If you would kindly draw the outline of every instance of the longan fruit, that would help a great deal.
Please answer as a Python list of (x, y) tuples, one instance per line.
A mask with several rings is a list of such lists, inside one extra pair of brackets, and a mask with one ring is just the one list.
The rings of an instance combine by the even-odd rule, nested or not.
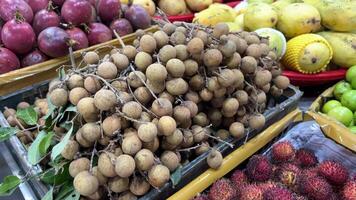
[(165, 141), (169, 143), (170, 144), (175, 145), (177, 146), (181, 144), (183, 140), (183, 133), (178, 129), (177, 129), (172, 133), (174, 134), (165, 137)]
[(268, 84), (267, 84), (260, 88), (266, 93), (268, 93), (270, 91), (271, 85), (269, 82)]
[(138, 87), (134, 92), (134, 95), (139, 102), (144, 105), (151, 101), (152, 99), (152, 95), (148, 89), (149, 88), (144, 87), (143, 85), (142, 87)]
[(173, 110), (173, 116), (175, 120), (179, 123), (183, 123), (190, 120), (191, 116), (190, 110), (185, 106), (181, 105), (179, 106), (175, 106)]
[(251, 116), (250, 116), (248, 120), (248, 124), (251, 129), (258, 129), (262, 128), (265, 124), (265, 117), (261, 114), (255, 114)]
[(124, 54), (129, 60), (133, 60), (135, 58), (137, 51), (135, 47), (131, 45), (127, 45), (123, 47), (122, 50), (122, 54)]
[(241, 64), (241, 57), (239, 53), (235, 52), (236, 53), (233, 53), (232, 57), (229, 58), (226, 63), (226, 66), (231, 69), (235, 69), (239, 67)]
[(89, 92), (85, 89), (82, 87), (77, 87), (70, 90), (69, 95), (69, 99), (70, 103), (74, 104), (72, 105), (77, 105), (80, 99), (81, 100), (83, 98), (88, 97), (90, 96)]
[(175, 31), (177, 27), (177, 26), (171, 23), (166, 23), (162, 28), (163, 31), (168, 35), (170, 35), (175, 32)]
[(228, 98), (224, 101), (222, 109), (223, 112), (231, 112), (236, 113), (239, 106), (239, 101), (235, 98)]
[(236, 53), (236, 45), (232, 40), (228, 40), (227, 38), (227, 40), (223, 42), (220, 44), (219, 44), (218, 48), (223, 55), (224, 56), (228, 58), (232, 56), (233, 56), (234, 53)]
[(114, 92), (110, 90), (106, 89), (100, 89), (94, 96), (94, 103), (96, 107), (100, 110), (105, 111), (107, 111), (111, 109), (115, 106), (117, 102), (117, 98)]
[[(267, 99), (266, 93), (261, 90), (258, 90), (255, 99), (256, 97), (256, 101), (259, 105), (260, 104), (266, 103)], [(254, 98), (253, 96), (252, 98)]]
[(262, 55), (262, 50), (261, 50), (259, 45), (257, 44), (252, 44), (248, 46), (245, 53), (247, 57), (248, 56), (251, 56), (257, 59), (261, 57)]
[(157, 47), (157, 43), (154, 37), (147, 34), (145, 35), (143, 35), (140, 39), (140, 47), (142, 50), (143, 51), (148, 53), (151, 54), (155, 51)]
[(130, 86), (134, 88), (137, 88), (141, 86), (144, 86), (144, 83), (142, 82), (146, 82), (146, 77), (144, 73), (140, 71), (133, 71), (131, 72), (130, 72), (127, 78), (127, 81)]
[(221, 23), (217, 23), (213, 29), (213, 34), (212, 32), (213, 37), (218, 38), (220, 38), (220, 36), (225, 35), (229, 33), (229, 27), (226, 23), (220, 22)]
[(191, 101), (195, 103), (199, 103), (201, 100), (199, 94), (197, 92), (190, 90), (185, 94), (185, 97), (184, 95), (185, 100)]
[(164, 98), (159, 98), (155, 100), (154, 100), (152, 104), (151, 111), (155, 114), (160, 117), (167, 115), (171, 115), (173, 111), (173, 107), (172, 104), (168, 99)]
[(111, 84), (115, 89), (119, 91), (123, 91), (127, 92), (128, 88), (127, 82), (124, 80), (116, 80), (111, 83)]
[(195, 153), (197, 156), (201, 155), (206, 152), (209, 151), (210, 147), (210, 146), (208, 142), (202, 142), (199, 147), (195, 149)]
[(221, 52), (217, 49), (209, 49), (204, 53), (203, 60), (205, 66), (211, 69), (218, 67), (221, 63), (223, 59), (223, 56)]
[(169, 169), (166, 166), (159, 164), (154, 166), (149, 170), (148, 175), (148, 177), (149, 181), (152, 186), (160, 188), (161, 187), (166, 183), (169, 181), (170, 177), (170, 173)]
[(115, 171), (115, 166), (116, 158), (115, 154), (107, 152), (104, 152), (100, 154), (98, 160), (98, 164), (97, 166), (99, 171), (106, 177), (113, 177), (117, 176), (116, 172)]
[(208, 34), (205, 32), (201, 30), (199, 30), (195, 33), (195, 37), (198, 38), (199, 38), (203, 41), (204, 45), (207, 45), (209, 40), (208, 39)]
[(239, 108), (237, 112), (237, 116), (244, 116), (246, 113), (246, 108), (243, 106), (239, 106)]
[(192, 117), (196, 116), (198, 112), (198, 107), (196, 103), (192, 101), (187, 100), (189, 101), (184, 101), (182, 105), (188, 108), (190, 112), (191, 116)]
[(184, 27), (179, 25), (176, 29), (175, 31), (185, 33), (183, 34), (187, 34), (187, 29)]
[(192, 131), (194, 143), (198, 143), (204, 141), (208, 138), (206, 130), (206, 128), (204, 128), (199, 125), (195, 125), (191, 127), (192, 129)]
[(138, 52), (135, 57), (135, 58), (134, 62), (136, 66), (140, 71), (145, 72), (148, 66), (152, 64), (152, 59), (151, 55), (145, 52)]
[(228, 131), (224, 129), (220, 129), (216, 132), (215, 136), (221, 139), (222, 140), (226, 140), (229, 136), (230, 135), (229, 131)]
[(223, 158), (221, 153), (214, 148), (210, 151), (210, 152), (207, 157), (207, 163), (210, 168), (217, 169), (220, 167), (223, 161)]
[(188, 91), (189, 87), (188, 83), (182, 78), (175, 78), (166, 82), (166, 90), (172, 95), (176, 96), (185, 94)]
[(137, 200), (137, 197), (132, 193), (128, 191), (122, 193), (118, 196), (117, 200)]
[(272, 96), (276, 98), (280, 97), (283, 93), (283, 90), (278, 88), (277, 86), (273, 85), (272, 87), (271, 85), (270, 91), (269, 91)]
[(196, 74), (197, 74), (199, 66), (197, 62), (196, 61), (191, 59), (188, 59), (184, 61), (185, 68), (184, 73), (185, 76), (192, 76)]
[(248, 45), (255, 44), (260, 44), (260, 40), (258, 36), (250, 34), (245, 37), (244, 38)]
[(80, 194), (84, 196), (88, 196), (91, 195), (97, 191), (99, 187), (99, 183), (97, 178), (87, 171), (82, 171), (75, 176), (73, 183), (73, 185), (76, 191)]
[(92, 175), (94, 175), (98, 180), (99, 185), (105, 185), (107, 182), (108, 181), (107, 177), (104, 176), (99, 170), (97, 166), (96, 166), (92, 168)]
[(131, 136), (127, 136), (123, 139), (121, 147), (123, 151), (125, 154), (134, 155), (142, 148), (142, 143), (140, 139), (139, 139), (137, 135), (129, 135)]
[(236, 47), (236, 51), (241, 55), (244, 53), (248, 46), (247, 42), (243, 39), (235, 35), (231, 34), (228, 35), (229, 40), (231, 40), (235, 42)]
[(275, 78), (280, 75), (282, 74), (282, 72), (281, 68), (277, 66), (273, 66), (271, 70), (272, 77)]
[(203, 126), (207, 126), (209, 124), (209, 120), (206, 114), (202, 112), (199, 113), (193, 117), (193, 123), (197, 125)]
[(221, 112), (219, 112), (221, 111), (215, 108), (214, 108), (208, 111), (208, 113), (209, 119), (213, 121), (221, 120), (222, 116)]
[(158, 124), (158, 131), (163, 134), (163, 135), (168, 136), (172, 135), (176, 129), (176, 122), (172, 117), (168, 116), (163, 116), (159, 119)]
[(237, 79), (237, 78), (232, 70), (228, 69), (222, 69), (218, 77), (218, 81), (221, 86), (226, 87), (231, 86)]
[(167, 73), (168, 75), (166, 68), (162, 65), (158, 63), (154, 63), (154, 64), (149, 65), (146, 70), (146, 75), (147, 79), (152, 80), (150, 81), (160, 82), (164, 81), (167, 77)]
[(239, 91), (236, 91), (233, 95), (238, 101), (240, 105), (246, 105), (248, 102), (248, 95), (246, 91), (242, 90), (237, 90)]
[(254, 81), (256, 85), (256, 86), (261, 87), (262, 87), (267, 84), (271, 82), (272, 78), (272, 75), (270, 71), (266, 70), (258, 70), (255, 74)]
[(185, 44), (186, 40), (186, 38), (185, 34), (179, 31), (175, 31), (170, 37), (170, 43), (174, 45)]
[(243, 137), (245, 133), (244, 130), (245, 132), (244, 125), (242, 123), (238, 122), (234, 122), (230, 125), (229, 130), (230, 134), (235, 138), (241, 138)]
[(194, 144), (194, 140), (193, 135), (191, 130), (185, 129), (187, 130), (183, 130), (183, 140), (181, 144), (182, 147), (185, 148), (190, 147)]
[(96, 52), (92, 51), (88, 51), (90, 52), (86, 52), (83, 58), (84, 62), (87, 64), (96, 64), (98, 63), (100, 59), (99, 55)]
[(92, 194), (86, 197), (89, 198), (91, 200), (99, 200), (103, 197), (104, 193), (103, 188), (101, 187), (99, 187), (97, 191)]
[(49, 82), (49, 86), (48, 91), (49, 93), (53, 91), (55, 89), (60, 87), (64, 87), (66, 86), (62, 84), (62, 80), (61, 82), (58, 78), (56, 78), (54, 79)]
[(202, 65), (203, 63), (204, 56), (204, 52), (203, 51), (198, 53), (192, 54), (190, 54), (191, 58), (191, 59), (195, 60), (198, 64)]
[(196, 54), (202, 52), (204, 49), (204, 42), (199, 38), (196, 37), (192, 39), (187, 43), (187, 49), (190, 54)]
[(160, 159), (163, 165), (164, 165), (171, 171), (169, 172), (174, 172), (174, 170), (178, 167), (180, 163), (180, 159), (178, 155), (175, 152), (171, 151), (164, 151), (161, 155)]
[(254, 73), (257, 67), (257, 62), (255, 58), (251, 56), (246, 56), (242, 58), (241, 63), (241, 68), (240, 66), (241, 71), (245, 74), (250, 74)]
[(216, 76), (211, 76), (213, 77), (208, 77), (207, 82), (207, 89), (212, 92), (213, 92), (218, 89), (221, 88), (221, 87)]
[(125, 103), (122, 108), (122, 112), (127, 116), (131, 118), (138, 119), (140, 116), (142, 112), (142, 108), (140, 104), (134, 101), (130, 101), (130, 102)]
[(238, 69), (232, 69), (233, 74), (234, 72), (235, 81), (232, 87), (233, 89), (232, 93), (237, 87), (238, 87), (244, 84), (244, 74)]
[(176, 58), (177, 52), (176, 53), (176, 48), (171, 45), (166, 45), (162, 47), (159, 51), (158, 57), (159, 57), (160, 62), (165, 63), (169, 60), (173, 58)]
[(118, 176), (115, 177), (110, 179), (109, 178), (108, 184), (110, 191), (117, 193), (120, 193), (125, 191), (129, 189), (129, 179), (127, 178), (122, 178)]
[(153, 141), (149, 142), (143, 142), (143, 148), (150, 150), (152, 152), (154, 152), (158, 150), (159, 146), (159, 141), (158, 137), (155, 137)]
[(4, 110), (3, 115), (4, 113), (5, 118), (8, 118), (10, 116), (14, 116), (16, 114), (16, 110), (11, 108), (8, 108)]
[(120, 99), (124, 102), (122, 103), (126, 103), (133, 100), (134, 99), (132, 95), (130, 93), (126, 92), (118, 92), (119, 99)]
[(210, 91), (206, 88), (205, 88), (199, 92), (199, 95), (202, 101), (208, 102), (209, 101), (214, 97), (214, 93)]
[(214, 98), (220, 98), (225, 96), (227, 89), (224, 87), (222, 87), (214, 91)]
[(146, 171), (148, 170), (153, 166), (154, 162), (154, 156), (152, 152), (150, 150), (146, 149), (141, 149), (141, 150), (137, 152), (134, 158), (137, 169), (141, 171)]
[(156, 41), (157, 47), (160, 48), (167, 44), (168, 44), (169, 40), (169, 36), (163, 31), (156, 31), (153, 35), (153, 36)]
[(194, 75), (190, 80), (189, 83), (190, 89), (195, 91), (199, 91), (203, 89), (205, 85), (205, 81), (203, 77), (199, 74)]
[(93, 143), (88, 141), (85, 139), (84, 138), (82, 135), (81, 129), (79, 129), (76, 133), (75, 137), (77, 142), (81, 145), (80, 146), (84, 147), (85, 148), (91, 147), (93, 144)]
[(145, 123), (140, 125), (137, 132), (138, 132), (138, 137), (144, 142), (150, 142), (154, 140), (156, 138), (158, 130), (157, 129), (156, 125), (150, 122), (149, 123)]
[(97, 68), (97, 75), (105, 79), (112, 79), (116, 78), (118, 72), (117, 68), (115, 64), (111, 62), (106, 61), (99, 64), (99, 66)]
[(185, 70), (185, 65), (181, 60), (174, 58), (172, 59), (170, 59), (166, 64), (166, 68), (168, 72), (171, 76), (175, 78), (179, 78), (183, 77)]
[(84, 139), (90, 142), (94, 142), (100, 138), (101, 134), (101, 129), (100, 125), (99, 125), (95, 123), (87, 123), (83, 125), (81, 129), (81, 132)]
[(147, 79), (147, 80), (146, 84), (148, 89), (150, 89), (153, 93), (158, 94), (164, 91), (165, 89), (165, 83), (163, 80), (162, 82), (158, 81), (154, 81)]
[(85, 78), (84, 83), (84, 88), (89, 92), (93, 94), (97, 92), (97, 91), (101, 89), (101, 85), (98, 79), (88, 76), (90, 77)]
[(75, 74), (71, 75), (68, 79), (66, 83), (68, 88), (68, 89), (72, 89), (78, 87), (84, 87), (84, 80), (82, 76), (78, 74)]
[(90, 166), (90, 160), (87, 158), (82, 157), (72, 161), (71, 162), (69, 166), (69, 173), (73, 178), (77, 176), (77, 174), (78, 174), (83, 171), (89, 170)]
[(179, 60), (183, 61), (187, 59), (189, 56), (187, 48), (187, 46), (183, 44), (180, 44), (175, 46), (176, 52), (176, 56)]
[(121, 129), (121, 118), (119, 116), (115, 115), (112, 115), (105, 118), (102, 123), (102, 127), (104, 135), (109, 136), (107, 137), (112, 137), (116, 135), (116, 131), (117, 131)]
[(259, 46), (260, 46), (261, 54), (263, 56), (267, 56), (269, 54), (270, 48), (268, 45), (268, 44), (261, 43)]
[(172, 103), (174, 103), (175, 99), (174, 96), (173, 96), (169, 93), (167, 91), (163, 91), (163, 92), (159, 94), (159, 98), (163, 98), (167, 99)]
[(269, 54), (268, 52), (267, 57), (271, 59), (272, 60), (277, 60), (278, 59), (277, 55), (275, 51), (269, 51)]
[(131, 179), (129, 188), (132, 193), (138, 196), (141, 196), (145, 194), (149, 191), (151, 186), (150, 185), (145, 179), (144, 177), (140, 176), (135, 176)]
[(115, 156), (119, 156), (123, 154), (123, 152), (120, 146), (119, 146), (115, 148), (114, 151)]
[(67, 104), (68, 100), (68, 95), (69, 97), (68, 91), (62, 88), (56, 88), (58, 89), (54, 89), (50, 94), (50, 100), (53, 105), (57, 107), (63, 106)]
[(100, 145), (104, 146), (108, 146), (111, 140), (111, 138), (107, 136), (103, 136), (101, 137), (97, 140)]
[(278, 76), (273, 79), (273, 82), (277, 88), (282, 89), (282, 90), (287, 89), (290, 84), (289, 78), (285, 76), (281, 75)]
[(129, 60), (127, 56), (123, 54), (119, 53), (115, 53), (110, 56), (112, 61), (116, 66), (119, 72), (120, 71), (121, 71), (125, 69), (129, 66)]
[(69, 160), (73, 160), (74, 157), (79, 150), (79, 145), (76, 141), (72, 140), (69, 140), (67, 144), (65, 146), (61, 153), (61, 156), (66, 159)]
[(122, 178), (127, 178), (131, 176), (134, 172), (135, 168), (135, 160), (129, 155), (124, 154), (119, 156), (116, 159), (115, 166), (115, 170), (118, 175)]

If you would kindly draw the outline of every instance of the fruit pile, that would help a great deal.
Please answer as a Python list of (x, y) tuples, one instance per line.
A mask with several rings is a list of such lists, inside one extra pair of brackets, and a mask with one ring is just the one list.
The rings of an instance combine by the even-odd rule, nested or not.
[[(281, 96), (283, 92), (289, 85), (289, 79), (282, 76), (275, 53), (268, 48), (267, 40), (249, 32), (230, 33), (227, 24), (219, 24), (213, 29), (193, 24), (178, 22), (173, 24), (165, 23), (160, 31), (153, 33), (146, 33), (142, 30), (136, 31), (137, 38), (132, 45), (125, 45), (120, 49), (113, 49), (110, 54), (100, 58), (96, 52), (87, 52), (83, 57), (84, 68), (73, 68), (67, 75), (51, 81), (46, 99), (37, 100), (34, 108), (27, 103), (19, 103), (17, 111), (7, 108), (4, 113), (11, 127), (17, 126), (23, 130), (14, 129), (12, 134), (17, 134), (29, 148), (29, 155), (42, 142), (52, 135), (47, 149), (38, 153), (31, 163), (36, 164), (42, 161), (45, 167), (62, 166), (69, 162), (69, 173), (74, 180), (72, 184), (79, 194), (94, 199), (100, 198), (107, 194), (115, 196), (141, 196), (148, 192), (151, 187), (160, 188), (170, 179), (170, 174), (183, 164), (208, 151), (207, 164), (213, 169), (219, 168), (222, 162), (222, 154), (212, 147), (218, 142), (224, 142), (227, 137), (244, 138), (247, 129), (261, 129), (265, 123), (264, 111), (269, 98)], [(29, 114), (33, 115), (30, 121)]]
[(68, 47), (71, 46), (75, 50), (81, 49), (111, 40), (114, 36), (114, 30), (121, 36), (131, 33), (135, 30), (148, 28), (151, 24), (151, 18), (143, 7), (139, 5), (121, 5), (120, 1), (104, 0), (41, 0), (0, 0), (0, 17), (5, 23), (0, 26), (1, 33), (0, 42), (4, 47), (0, 47), (0, 74), (8, 72), (19, 68), (28, 66), (43, 62), (49, 58), (54, 58), (64, 56), (68, 54)]
[(234, 199), (245, 200), (301, 200), (313, 199), (314, 200), (340, 199), (347, 200), (354, 200), (356, 193), (356, 181), (355, 176), (350, 174), (348, 170), (340, 162), (328, 160), (319, 163), (317, 158), (310, 150), (303, 148), (296, 150), (289, 141), (281, 141), (272, 146), (270, 160), (269, 157), (262, 155), (255, 155), (251, 157), (247, 164), (246, 169), (242, 170), (236, 169), (228, 180), (226, 177), (215, 182), (207, 193), (198, 196), (193, 200), (230, 200)]
[(336, 84), (333, 91), (333, 94), (336, 100), (330, 100), (326, 102), (323, 106), (321, 111), (331, 117), (342, 123), (344, 125), (349, 128), (351, 132), (356, 133), (356, 128), (355, 124), (356, 120), (356, 65), (347, 70), (346, 77), (346, 81), (342, 81)]

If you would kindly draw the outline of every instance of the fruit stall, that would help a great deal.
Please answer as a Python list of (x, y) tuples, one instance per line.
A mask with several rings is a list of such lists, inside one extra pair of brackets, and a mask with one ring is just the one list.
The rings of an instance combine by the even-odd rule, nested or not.
[(356, 200), (356, 1), (349, 0), (146, 0), (0, 0), (0, 173), (0, 198), (4, 200), (204, 200)]

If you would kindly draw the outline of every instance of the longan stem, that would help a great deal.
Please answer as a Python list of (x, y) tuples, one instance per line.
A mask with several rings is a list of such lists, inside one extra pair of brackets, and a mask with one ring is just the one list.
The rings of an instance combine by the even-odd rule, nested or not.
[(72, 67), (72, 68), (76, 69), (77, 68), (76, 65), (74, 56), (73, 51), (72, 45), (70, 45), (69, 48), (69, 55)]
[(116, 112), (121, 116), (128, 120), (138, 123), (143, 123), (144, 124), (148, 122), (146, 122), (137, 120), (127, 116), (118, 109), (116, 109)]
[(188, 152), (195, 149), (200, 148), (198, 147), (202, 146), (202, 144), (198, 144), (198, 145), (191, 147), (183, 149), (179, 149), (176, 151), (181, 152), (188, 151)]
[(115, 37), (119, 40), (120, 44), (122, 47), (122, 48), (126, 47), (126, 46), (123, 41), (119, 35), (116, 30), (112, 31), (114, 32)]
[(95, 154), (97, 150), (96, 149), (97, 141), (95, 141), (93, 149), (91, 154), (90, 167), (89, 171), (92, 172), (93, 165), (93, 161), (94, 155)]

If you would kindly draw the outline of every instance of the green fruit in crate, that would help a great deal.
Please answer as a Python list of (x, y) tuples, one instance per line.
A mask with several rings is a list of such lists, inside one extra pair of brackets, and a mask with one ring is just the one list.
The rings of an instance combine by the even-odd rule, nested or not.
[(351, 90), (347, 91), (342, 95), (341, 100), (341, 104), (346, 107), (350, 109), (352, 111), (356, 111), (356, 90)]
[(278, 57), (279, 58), (283, 57), (286, 51), (287, 45), (286, 39), (283, 34), (279, 31), (271, 28), (260, 28), (262, 29), (257, 29), (255, 32), (260, 36), (264, 37), (268, 37), (269, 41), (269, 47), (274, 51), (275, 51)]
[(336, 98), (336, 99), (340, 100), (342, 95), (347, 91), (352, 90), (352, 88), (350, 84), (344, 81), (340, 81), (342, 82), (337, 83), (335, 86), (333, 93)]
[(276, 11), (271, 5), (264, 3), (253, 3), (249, 5), (248, 6), (245, 13), (244, 14), (244, 23), (245, 27), (251, 31), (253, 31), (260, 28), (270, 28), (275, 26), (277, 22), (278, 18), (277, 12)]
[(248, 3), (257, 3), (255, 2), (260, 3), (258, 2), (270, 4), (274, 2), (274, 0), (247, 0)]
[(347, 70), (346, 75), (346, 80), (351, 83), (353, 79), (356, 79), (356, 65), (351, 67)]
[(287, 38), (291, 38), (302, 34), (316, 32), (321, 29), (321, 18), (319, 13), (317, 9), (310, 5), (303, 3), (294, 3), (289, 5), (288, 5), (281, 10), (280, 15), (278, 20), (277, 29), (283, 32)]
[(331, 110), (336, 107), (342, 106), (342, 105), (339, 101), (335, 100), (330, 100), (328, 101), (323, 105), (322, 110), (323, 113), (327, 113)]
[(352, 89), (356, 90), (356, 77), (353, 79), (352, 79), (350, 83), (351, 83)]
[(349, 130), (352, 131), (350, 132), (356, 134), (356, 126), (352, 126), (350, 128), (349, 126)]
[(346, 126), (349, 126), (353, 119), (353, 114), (351, 110), (343, 106), (338, 107), (334, 108), (327, 113), (327, 115), (335, 119), (340, 122)]

